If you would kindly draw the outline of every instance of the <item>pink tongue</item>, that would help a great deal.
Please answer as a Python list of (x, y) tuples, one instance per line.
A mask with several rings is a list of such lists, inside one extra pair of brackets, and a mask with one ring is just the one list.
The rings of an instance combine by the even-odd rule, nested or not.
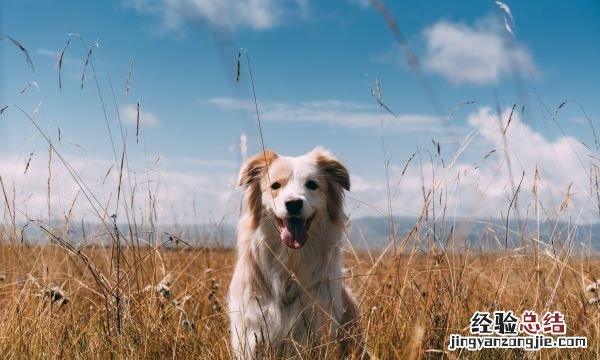
[(281, 239), (285, 245), (293, 249), (298, 249), (302, 247), (305, 243), (307, 239), (308, 235), (306, 230), (305, 221), (299, 218), (291, 218), (283, 220), (284, 225), (281, 230)]

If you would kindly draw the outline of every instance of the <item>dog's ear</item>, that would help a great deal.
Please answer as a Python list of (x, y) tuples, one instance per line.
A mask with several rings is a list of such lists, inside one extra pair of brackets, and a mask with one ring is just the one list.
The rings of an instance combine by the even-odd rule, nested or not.
[(273, 151), (269, 150), (265, 150), (265, 151), (261, 153), (256, 155), (248, 160), (242, 168), (239, 177), (239, 186), (248, 186), (260, 177), (261, 173), (267, 169), (270, 165), (279, 155)]
[(252, 229), (257, 228), (260, 222), (262, 205), (261, 202), (261, 194), (260, 179), (262, 174), (279, 155), (271, 150), (267, 150), (249, 159), (244, 165), (241, 170), (239, 178), (239, 186), (244, 186), (246, 190), (245, 193), (245, 198), (246, 210), (250, 216), (250, 225)]
[(332, 222), (338, 221), (343, 214), (343, 189), (350, 190), (350, 177), (348, 171), (344, 165), (327, 151), (319, 147), (312, 150), (316, 157), (317, 165), (319, 169), (327, 180), (327, 212), (329, 217)]
[(349, 173), (345, 166), (337, 159), (327, 151), (319, 147), (317, 147), (312, 151), (316, 154), (318, 167), (326, 174), (329, 179), (333, 181), (344, 189), (350, 191), (350, 178)]

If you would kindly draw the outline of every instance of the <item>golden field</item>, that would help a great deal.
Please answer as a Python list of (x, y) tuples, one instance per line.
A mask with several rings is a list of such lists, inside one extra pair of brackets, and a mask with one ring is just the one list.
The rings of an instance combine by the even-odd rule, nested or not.
[[(228, 319), (225, 299), (235, 257), (234, 250), (214, 248), (190, 248), (182, 242), (165, 247), (103, 247), (74, 248), (54, 239), (54, 245), (30, 246), (6, 239), (0, 250), (0, 352), (3, 359), (230, 359)], [(414, 239), (406, 238), (398, 255), (363, 252), (357, 253), (350, 247), (345, 248), (346, 281), (358, 295), (362, 312), (361, 325), (370, 354), (379, 359), (458, 358), (596, 358), (600, 352), (600, 319), (597, 305), (590, 303), (595, 294), (585, 289), (598, 275), (599, 260), (577, 257), (566, 250), (555, 254), (528, 254), (522, 249), (491, 254), (467, 250), (460, 254), (415, 250)], [(527, 351), (521, 350), (447, 351), (448, 341), (451, 333), (468, 335), (469, 320), (474, 311), (491, 311), (495, 309), (511, 310), (520, 315), (524, 310), (561, 311), (566, 317), (567, 335), (588, 337), (588, 349)], [(337, 358), (336, 343), (328, 343), (318, 348), (299, 350), (296, 359)]]

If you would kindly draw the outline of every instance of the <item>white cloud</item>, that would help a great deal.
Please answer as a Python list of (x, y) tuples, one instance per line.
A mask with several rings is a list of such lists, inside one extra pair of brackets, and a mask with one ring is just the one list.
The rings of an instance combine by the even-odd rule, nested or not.
[[(150, 192), (156, 203), (156, 212), (158, 216), (158, 223), (171, 224), (176, 222), (180, 224), (205, 223), (211, 219), (220, 219), (225, 216), (229, 222), (235, 221), (239, 207), (239, 194), (236, 183), (237, 171), (231, 169), (229, 160), (188, 158), (183, 161), (176, 159), (165, 160), (164, 157), (147, 168), (141, 163), (131, 160), (129, 172), (125, 169), (122, 179), (121, 200), (126, 199), (129, 209), (134, 208), (138, 220), (147, 223), (152, 213), (148, 195)], [(112, 159), (100, 157), (88, 158), (79, 155), (62, 154), (81, 179), (92, 203), (84, 195), (79, 186), (56, 156), (52, 160), (52, 177), (50, 186), (51, 216), (53, 220), (62, 220), (73, 204), (72, 220), (79, 223), (82, 219), (88, 222), (99, 222), (97, 211), (102, 213), (104, 207), (109, 215), (114, 212), (119, 176), (118, 167)], [(29, 155), (24, 157), (13, 154), (0, 153), (0, 173), (12, 206), (13, 188), (19, 222), (25, 220), (24, 213), (30, 218), (38, 220), (47, 219), (48, 165), (46, 153), (34, 153), (27, 172), (25, 170)], [(6, 209), (4, 205), (4, 199), (0, 195), (0, 218), (4, 218)], [(125, 221), (122, 203), (120, 209), (120, 220)], [(189, 166), (190, 161), (204, 166), (200, 169), (195, 166)], [(130, 207), (130, 202), (133, 197), (135, 204)], [(211, 172), (206, 171), (207, 166), (211, 167)], [(131, 196), (133, 190), (136, 196)]]
[(486, 18), (472, 26), (442, 20), (425, 29), (424, 33), (426, 41), (426, 53), (422, 63), (426, 70), (440, 75), (455, 83), (490, 84), (497, 83), (503, 75), (507, 75), (514, 71), (524, 75), (535, 75), (537, 71), (529, 50), (507, 34), (502, 32), (502, 28), (490, 18)]
[(212, 159), (208, 159), (190, 158), (184, 157), (186, 158), (179, 158), (178, 161), (185, 165), (199, 167), (221, 168), (224, 169), (235, 169), (242, 164), (240, 164), (233, 161), (226, 160)]
[[(554, 140), (546, 139), (522, 121), (520, 115), (515, 112), (503, 138), (497, 114), (488, 107), (481, 107), (468, 116), (468, 123), (475, 132), (474, 141), (452, 167), (448, 168), (452, 154), (444, 154), (445, 166), (430, 164), (428, 154), (413, 160), (402, 177), (403, 164), (392, 165), (389, 170), (393, 209), (396, 215), (417, 216), (423, 205), (423, 189), (428, 192), (434, 183), (433, 169), (435, 169), (436, 199), (438, 209), (445, 207), (452, 216), (471, 218), (489, 218), (498, 219), (501, 214), (505, 216), (513, 195), (510, 177), (512, 173), (514, 186), (518, 185), (524, 171), (525, 175), (517, 203), (520, 216), (534, 217), (534, 188), (536, 167), (539, 171), (538, 198), (541, 206), (540, 215), (541, 219), (573, 216), (573, 221), (589, 222), (597, 220), (597, 204), (590, 191), (588, 174), (589, 168), (589, 150), (576, 139), (568, 136), (562, 136)], [(357, 216), (387, 213), (388, 199), (386, 183), (383, 170), (380, 177), (353, 176), (355, 186), (351, 195), (359, 201), (349, 200), (349, 206), (360, 209), (353, 211)], [(560, 210), (569, 187), (571, 196), (570, 208)], [(510, 109), (502, 113), (502, 130), (506, 127)], [(511, 173), (505, 160), (504, 149), (508, 149)], [(481, 149), (485, 149), (483, 153), (467, 154)], [(466, 160), (468, 158), (480, 159), (474, 163)], [(486, 153), (496, 150), (493, 154), (485, 158)], [(439, 203), (441, 193), (446, 200)]]
[[(70, 80), (80, 80), (81, 76), (81, 72), (83, 68), (84, 60), (76, 57), (72, 57), (68, 50), (63, 56), (62, 61), (62, 66), (61, 73)], [(52, 60), (53, 65), (57, 66), (57, 62), (59, 58), (60, 50), (52, 50), (45, 48), (41, 48), (37, 50), (38, 54), (48, 59)], [(99, 76), (103, 76), (100, 73)]]
[[(352, 129), (380, 129), (383, 120), (386, 129), (400, 132), (438, 132), (444, 130), (442, 119), (435, 116), (418, 114), (397, 114), (397, 118), (380, 109), (376, 105), (372, 105), (335, 100), (293, 103), (281, 102), (260, 102), (259, 109), (261, 120), (270, 122), (285, 123), (319, 124), (344, 127)], [(248, 112), (249, 116), (253, 116), (255, 109), (253, 100), (240, 100), (232, 98), (213, 98), (208, 100), (208, 103), (224, 110), (239, 110)]]
[[(125, 124), (136, 126), (137, 124), (137, 119), (138, 115), (137, 104), (126, 104), (121, 106), (119, 110), (121, 119)], [(140, 124), (148, 126), (157, 126), (160, 124), (160, 120), (158, 116), (151, 112), (144, 111), (142, 107), (140, 107), (139, 115), (140, 119)]]
[(125, 0), (125, 4), (133, 8), (140, 13), (156, 15), (161, 17), (165, 28), (169, 30), (179, 29), (187, 23), (200, 22), (206, 23), (211, 27), (219, 30), (232, 31), (245, 28), (255, 30), (264, 30), (269, 29), (282, 23), (282, 18), (290, 11), (290, 7), (302, 13), (306, 12), (307, 4), (305, 0), (288, 1), (266, 0), (221, 0), (217, 1), (211, 0)]
[[(536, 166), (539, 170), (538, 193), (542, 219), (573, 215), (573, 221), (588, 221), (597, 219), (597, 204), (590, 191), (590, 183), (586, 171), (589, 167), (588, 149), (572, 137), (564, 136), (551, 140), (542, 136), (521, 119), (520, 114), (514, 113), (504, 139), (502, 131), (506, 126), (510, 110), (504, 110), (501, 125), (495, 112), (487, 107), (481, 107), (467, 115), (468, 126), (476, 133), (473, 142), (451, 167), (452, 153), (444, 153), (449, 147), (442, 146), (443, 165), (434, 159), (434, 165), (430, 163), (429, 154), (414, 158), (402, 177), (404, 162), (390, 164), (389, 181), (392, 207), (395, 215), (417, 216), (423, 205), (423, 189), (428, 192), (435, 183), (437, 209), (446, 208), (449, 216), (498, 219), (501, 213), (505, 216), (512, 197), (510, 176), (503, 150), (508, 148), (514, 184), (518, 184), (523, 171), (525, 175), (518, 200), (520, 216), (533, 216), (533, 189)], [(145, 164), (130, 158), (130, 171), (124, 173), (121, 199), (131, 199), (130, 181), (135, 189), (134, 206), (138, 219), (148, 219), (152, 212), (147, 193), (152, 193), (160, 223), (169, 224), (176, 221), (181, 224), (200, 223), (225, 217), (225, 222), (234, 223), (238, 216), (240, 192), (236, 185), (238, 163), (230, 159), (166, 158), (161, 156), (162, 160)], [(47, 219), (47, 153), (34, 153), (27, 174), (23, 174), (29, 157), (0, 153), (0, 174), (11, 198), (14, 183), (17, 208), (32, 218)], [(113, 212), (118, 180), (118, 172), (114, 160), (66, 154), (65, 157), (100, 203)], [(369, 215), (386, 214), (388, 203), (387, 185), (383, 168), (380, 174), (354, 172), (351, 168), (352, 191), (347, 198), (347, 209), (353, 218)], [(54, 157), (52, 171), (51, 195), (53, 218), (61, 219), (69, 210), (79, 188), (58, 159)], [(80, 193), (72, 215), (77, 220), (93, 221), (98, 219), (87, 199)], [(344, 105), (339, 101), (307, 104), (309, 108), (338, 106), (362, 108), (360, 104)], [(572, 197), (572, 207), (560, 209), (569, 187)], [(0, 219), (5, 209), (2, 199), (0, 200)], [(497, 150), (490, 156), (483, 158), (490, 150)], [(394, 158), (400, 158), (402, 154), (394, 154)]]
[(54, 50), (44, 49), (46, 48), (40, 48), (39, 50), (38, 48), (38, 53), (41, 55), (57, 60), (59, 55), (59, 52)]

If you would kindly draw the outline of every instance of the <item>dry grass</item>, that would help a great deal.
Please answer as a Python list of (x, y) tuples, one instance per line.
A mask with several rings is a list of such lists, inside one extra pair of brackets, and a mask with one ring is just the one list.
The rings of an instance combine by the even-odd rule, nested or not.
[[(0, 353), (7, 359), (38, 358), (64, 358), (83, 359), (106, 358), (175, 358), (225, 359), (230, 357), (229, 348), (228, 318), (224, 301), (234, 259), (233, 251), (220, 249), (163, 249), (139, 248), (143, 261), (132, 249), (122, 251), (120, 301), (117, 307), (114, 256), (109, 248), (88, 248), (83, 251), (110, 289), (104, 290), (79, 256), (70, 254), (58, 246), (32, 247), (6, 244), (0, 248), (0, 302), (4, 310), (0, 316)], [(527, 355), (558, 358), (596, 358), (600, 339), (598, 307), (588, 303), (584, 279), (600, 277), (597, 260), (571, 258), (565, 262), (542, 255), (538, 271), (532, 256), (513, 252), (502, 254), (467, 253), (461, 254), (438, 254), (406, 253), (396, 257), (385, 255), (377, 260), (367, 254), (357, 255), (347, 252), (347, 281), (355, 290), (360, 300), (363, 316), (361, 322), (370, 352), (381, 359), (450, 358), (463, 357), (520, 359)], [(512, 310), (518, 314), (525, 310), (558, 310), (565, 314), (569, 335), (586, 336), (590, 342), (587, 350), (544, 350), (537, 354), (516, 350), (489, 350), (472, 353), (451, 353), (446, 350), (450, 333), (467, 334), (470, 316), (477, 310), (490, 312), (496, 309)], [(318, 349), (302, 349), (297, 358), (335, 357), (335, 344), (327, 344)]]

